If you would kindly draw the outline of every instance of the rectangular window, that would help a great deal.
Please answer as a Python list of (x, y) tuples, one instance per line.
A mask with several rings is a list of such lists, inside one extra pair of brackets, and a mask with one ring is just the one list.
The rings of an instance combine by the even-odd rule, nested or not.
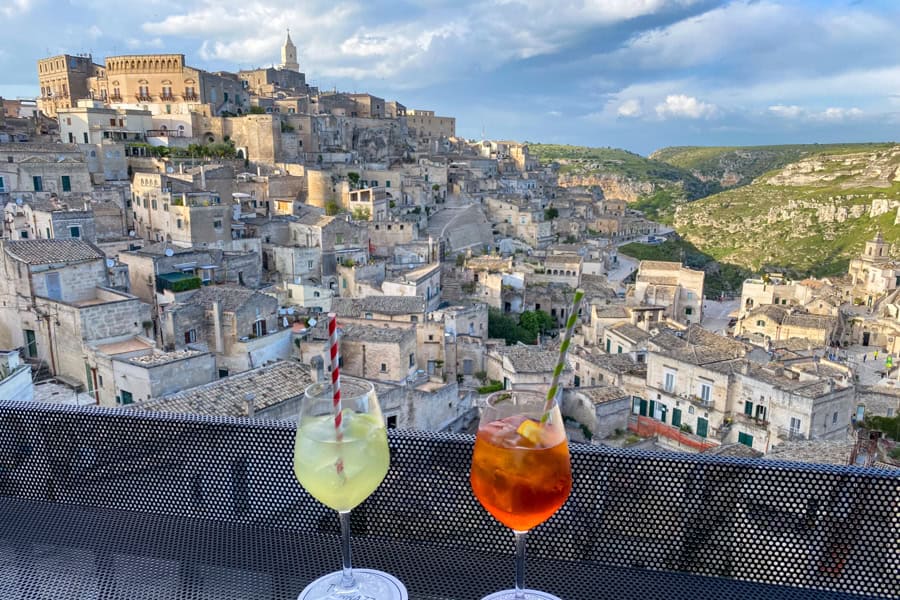
[(414, 354), (410, 353), (408, 359), (409, 357), (409, 366), (410, 368), (414, 366), (415, 364), (415, 358)]
[(69, 228), (69, 232), (70, 238), (76, 239), (80, 239), (81, 235), (81, 231), (79, 226), (72, 226), (70, 227)]
[(222, 227), (222, 223), (223, 223), (221, 219), (215, 219), (213, 223), (214, 228), (219, 229), (223, 228)]
[(85, 144), (89, 143), (89, 137), (87, 132), (83, 132), (83, 141)]
[(387, 428), (392, 429), (398, 428), (397, 427), (397, 419), (398, 419), (396, 415), (392, 415), (387, 417), (386, 422), (387, 420)]
[(33, 176), (33, 187), (35, 192), (42, 192), (43, 190), (42, 176)]
[(308, 265), (308, 269), (312, 269), (313, 267), (313, 260), (309, 260), (307, 261)]
[(224, 378), (229, 376), (229, 371), (226, 367), (225, 369), (221, 368), (219, 369), (218, 370), (218, 377), (220, 378)]
[(836, 424), (838, 420), (838, 412), (835, 412), (833, 415), (832, 420), (832, 424)]
[(711, 386), (707, 384), (703, 383), (700, 386), (700, 398), (703, 403), (709, 403), (711, 395)]
[(790, 431), (791, 435), (800, 435), (801, 421), (799, 418), (791, 417), (790, 426)]
[(693, 308), (691, 307), (686, 307), (684, 313), (685, 311), (685, 315), (692, 315), (693, 312)]
[(335, 243), (338, 244), (342, 244), (343, 242), (343, 235), (339, 233), (337, 234), (335, 234)]
[(766, 407), (761, 405), (756, 405), (756, 419), (762, 421), (766, 421)]
[(752, 448), (753, 442), (753, 436), (749, 434), (742, 432), (738, 432), (738, 443), (743, 444), (747, 446)]
[(754, 416), (753, 415), (753, 403), (750, 401), (745, 401), (744, 406), (744, 414), (750, 417)]
[(191, 329), (184, 332), (184, 339), (185, 343), (192, 343), (196, 342), (196, 329)]
[(669, 393), (674, 392), (675, 384), (675, 372), (666, 372), (664, 382), (664, 390)]
[(254, 323), (254, 334), (258, 337), (264, 336), (267, 332), (267, 328), (266, 321), (261, 319)]
[(133, 396), (131, 392), (124, 390), (120, 390), (120, 404), (124, 405), (133, 404)]
[(382, 373), (386, 373), (387, 371), (387, 364), (385, 363), (381, 363), (381, 371)]
[(5, 191), (5, 181), (3, 177), (1, 175), (0, 177), (0, 192)]
[(156, 199), (152, 199), (151, 202), (151, 207), (153, 210), (157, 210), (157, 203)]
[(67, 192), (71, 191), (71, 183), (70, 176), (65, 175), (61, 176), (62, 191)]

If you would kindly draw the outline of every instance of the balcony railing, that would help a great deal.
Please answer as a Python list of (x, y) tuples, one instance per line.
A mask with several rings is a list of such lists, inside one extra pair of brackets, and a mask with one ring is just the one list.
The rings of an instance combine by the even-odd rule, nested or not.
[[(291, 600), (315, 577), (334, 570), (339, 563), (336, 515), (313, 500), (294, 480), (291, 465), (294, 423), (177, 415), (9, 401), (0, 403), (0, 545), (3, 567), (0, 589), (16, 598), (122, 598)], [(593, 446), (572, 445), (573, 490), (564, 508), (530, 535), (527, 583), (569, 600), (738, 598), (802, 600), (896, 596), (896, 472), (758, 460), (625, 451)], [(489, 516), (472, 496), (469, 481), (472, 437), (422, 432), (390, 431), (391, 469), (379, 489), (352, 513), (354, 562), (391, 572), (407, 585), (412, 600), (469, 600), (511, 585), (513, 535)]]
[(136, 100), (140, 101), (141, 102), (148, 102), (152, 101), (152, 97), (149, 95), (145, 95), (140, 93), (136, 93), (135, 96)]
[(807, 436), (800, 430), (795, 428), (777, 427), (777, 436), (784, 440), (800, 440), (807, 439)]

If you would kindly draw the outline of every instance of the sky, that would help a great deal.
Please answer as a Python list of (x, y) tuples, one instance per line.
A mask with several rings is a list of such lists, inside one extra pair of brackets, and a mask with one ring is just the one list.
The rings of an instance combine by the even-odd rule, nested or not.
[(287, 27), (298, 50), (301, 71), (319, 88), (363, 92), (456, 118), (458, 136), (619, 147), (643, 154), (671, 145), (738, 145), (900, 140), (900, 1), (730, 0), (142, 0), (130, 4), (103, 0), (0, 0), (0, 95), (10, 98), (37, 95), (37, 59), (63, 53), (91, 53), (97, 63), (112, 55), (169, 52), (184, 54), (189, 65), (214, 71), (277, 65)]

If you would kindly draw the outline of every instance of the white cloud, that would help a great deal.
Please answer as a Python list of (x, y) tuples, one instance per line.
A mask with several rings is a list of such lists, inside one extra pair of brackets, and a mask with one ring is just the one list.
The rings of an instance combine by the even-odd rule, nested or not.
[(770, 113), (783, 118), (796, 118), (804, 114), (804, 109), (796, 105), (785, 105), (779, 104), (777, 105), (769, 106), (768, 109)]
[(863, 116), (863, 111), (855, 107), (850, 108), (830, 107), (821, 112), (812, 114), (811, 117), (816, 120), (833, 121), (841, 121), (859, 118)]
[(0, 16), (10, 18), (17, 15), (27, 13), (32, 7), (34, 3), (34, 0), (4, 0), (0, 5)]
[(632, 98), (625, 101), (620, 104), (617, 110), (617, 115), (622, 117), (631, 118), (640, 117), (643, 113), (643, 108), (642, 101), (636, 98)]
[(857, 107), (846, 108), (842, 107), (830, 107), (820, 111), (813, 111), (797, 105), (774, 105), (767, 108), (770, 113), (786, 119), (797, 119), (811, 121), (841, 122), (848, 120), (858, 119), (864, 116), (865, 112)]
[(693, 119), (708, 118), (715, 116), (718, 110), (715, 105), (701, 101), (694, 97), (680, 94), (666, 96), (665, 101), (656, 105), (655, 109), (657, 116), (663, 119), (670, 118), (689, 118)]
[(495, 69), (508, 62), (552, 53), (571, 43), (573, 38), (593, 27), (615, 23), (695, 4), (701, 0), (560, 0), (551, 4), (541, 0), (501, 0), (481, 3), (468, 0), (458, 3), (429, 0), (418, 3), (428, 10), (399, 12), (394, 4), (364, 3), (359, 0), (312, 0), (303, 4), (290, 0), (199, 0), (194, 7), (171, 11), (165, 18), (142, 24), (147, 34), (197, 40), (203, 60), (264, 64), (278, 59), (285, 26), (290, 26), (292, 37), (298, 46), (301, 67), (319, 77), (344, 77), (365, 80), (382, 77), (395, 87), (417, 87)]

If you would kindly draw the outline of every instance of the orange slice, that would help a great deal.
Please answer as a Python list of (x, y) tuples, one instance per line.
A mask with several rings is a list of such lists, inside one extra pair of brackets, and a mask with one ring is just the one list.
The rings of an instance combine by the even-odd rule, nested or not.
[(521, 436), (536, 445), (540, 444), (543, 437), (542, 427), (539, 422), (529, 419), (525, 419), (519, 426), (516, 431)]

